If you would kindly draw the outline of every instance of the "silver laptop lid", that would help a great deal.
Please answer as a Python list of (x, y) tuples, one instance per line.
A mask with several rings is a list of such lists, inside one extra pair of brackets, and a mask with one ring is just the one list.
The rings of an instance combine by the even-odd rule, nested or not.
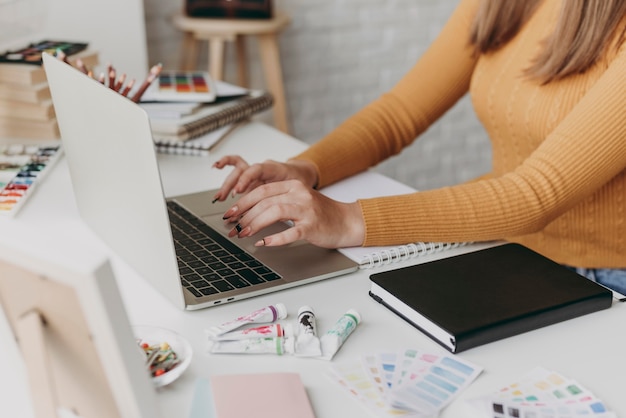
[[(183, 309), (185, 305), (177, 265), (164, 196), (147, 113), (136, 104), (74, 68), (50, 55), (44, 54), (43, 61), (54, 105), (78, 207), (81, 217), (103, 240), (176, 306)], [(129, 208), (142, 216), (128, 216)]]

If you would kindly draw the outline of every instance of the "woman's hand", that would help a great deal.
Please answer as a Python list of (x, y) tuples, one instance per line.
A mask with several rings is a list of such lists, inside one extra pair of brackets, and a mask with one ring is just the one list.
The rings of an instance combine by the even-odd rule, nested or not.
[(221, 169), (227, 166), (233, 166), (233, 170), (228, 176), (214, 198), (221, 201), (225, 200), (230, 193), (234, 194), (243, 194), (263, 184), (286, 180), (298, 180), (304, 184), (312, 188), (317, 184), (317, 174), (316, 167), (310, 162), (298, 160), (291, 160), (286, 163), (281, 163), (269, 160), (262, 163), (249, 165), (242, 157), (232, 155), (223, 157), (214, 164), (214, 167)]
[[(317, 246), (328, 248), (336, 248), (362, 245), (365, 234), (365, 227), (359, 203), (344, 203), (332, 200), (304, 184), (299, 180), (283, 180), (260, 185), (241, 197), (224, 215), (224, 219), (237, 224), (230, 232), (230, 236), (249, 237), (271, 224), (281, 221), (291, 221), (293, 226), (279, 233), (259, 238), (256, 246), (280, 246), (304, 239)], [(258, 176), (243, 180), (241, 175), (237, 184), (243, 188), (235, 190), (246, 190), (262, 177)]]

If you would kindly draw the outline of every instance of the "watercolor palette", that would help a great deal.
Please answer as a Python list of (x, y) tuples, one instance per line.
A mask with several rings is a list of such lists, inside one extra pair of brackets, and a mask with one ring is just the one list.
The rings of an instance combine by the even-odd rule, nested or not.
[(0, 145), (0, 216), (11, 216), (15, 214), (32, 193), (34, 188), (49, 171), (51, 166), (56, 162), (61, 154), (60, 146), (25, 145), (21, 144), (13, 144), (9, 145)]
[(330, 376), (352, 395), (362, 402), (376, 417), (390, 417), (423, 418), (435, 416), (475, 380), (482, 371), (482, 368), (453, 355), (444, 353), (430, 353), (415, 349), (406, 349), (398, 351), (383, 352), (364, 355), (357, 361), (332, 366)]
[(519, 381), (510, 384), (491, 395), (469, 401), (472, 405), (481, 410), (490, 418), (566, 418), (585, 417), (592, 418), (617, 418), (615, 414), (610, 411), (606, 404), (577, 382), (563, 376), (558, 373), (538, 367), (522, 377)]
[(26, 47), (17, 50), (9, 51), (1, 55), (0, 56), (0, 62), (29, 64), (38, 65), (42, 65), (42, 54), (45, 52), (55, 56), (58, 50), (69, 56), (85, 50), (89, 44), (64, 41), (56, 41), (46, 40), (31, 44)]
[(214, 81), (207, 72), (163, 71), (146, 92), (141, 101), (162, 101), (185, 102), (213, 102), (216, 98), (216, 89)]

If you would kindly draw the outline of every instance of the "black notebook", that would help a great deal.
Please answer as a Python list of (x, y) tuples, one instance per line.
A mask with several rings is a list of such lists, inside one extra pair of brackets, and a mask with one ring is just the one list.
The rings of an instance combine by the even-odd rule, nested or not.
[(439, 260), (371, 275), (371, 296), (433, 339), (451, 352), (456, 353), (481, 345), (610, 307), (612, 303), (612, 292), (539, 254), (519, 244), (505, 244), (486, 249)]

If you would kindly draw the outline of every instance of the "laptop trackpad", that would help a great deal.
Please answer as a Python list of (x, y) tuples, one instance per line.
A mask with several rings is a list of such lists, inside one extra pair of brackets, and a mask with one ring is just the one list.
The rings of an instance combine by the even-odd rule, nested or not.
[(222, 235), (281, 275), (288, 282), (307, 279), (312, 281), (320, 278), (336, 276), (338, 272), (349, 272), (358, 269), (357, 264), (336, 250), (317, 247), (305, 241), (298, 241), (288, 245), (277, 247), (256, 247), (254, 243), (266, 236), (277, 233), (289, 227), (286, 223), (277, 223), (266, 228), (247, 238), (228, 238), (228, 233), (235, 225), (222, 220), (223, 214), (235, 203), (236, 199), (230, 199), (225, 202), (210, 203), (215, 191), (211, 191), (175, 197), (174, 199), (208, 224)]

